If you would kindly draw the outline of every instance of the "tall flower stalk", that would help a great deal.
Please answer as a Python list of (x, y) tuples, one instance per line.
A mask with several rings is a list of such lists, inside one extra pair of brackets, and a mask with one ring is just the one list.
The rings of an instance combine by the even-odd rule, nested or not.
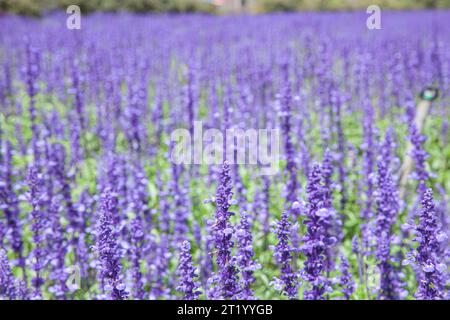
[(276, 289), (280, 291), (291, 299), (298, 299), (298, 275), (293, 271), (292, 262), (295, 251), (289, 240), (291, 233), (291, 225), (288, 212), (284, 211), (281, 216), (281, 218), (276, 224), (274, 231), (276, 233), (278, 240), (277, 244), (273, 247), (274, 257), (280, 269), (280, 274), (279, 278), (275, 278), (273, 282)]
[(247, 212), (241, 212), (240, 223), (236, 232), (237, 244), (237, 263), (241, 272), (241, 282), (242, 288), (240, 294), (240, 298), (245, 300), (254, 299), (254, 294), (251, 288), (251, 286), (255, 281), (253, 274), (254, 271), (260, 268), (260, 265), (256, 263), (253, 259), (255, 254), (253, 248), (253, 239), (251, 231), (251, 226), (248, 220)]
[(14, 300), (16, 297), (16, 290), (14, 281), (14, 277), (12, 273), (6, 252), (0, 248), (0, 299), (5, 299)]
[(189, 241), (186, 240), (181, 243), (181, 249), (179, 257), (179, 263), (177, 271), (178, 275), (180, 279), (177, 288), (177, 290), (183, 294), (183, 300), (196, 300), (201, 293), (199, 290), (199, 283), (195, 280), (198, 276), (192, 262), (191, 247)]
[(399, 299), (399, 282), (396, 275), (397, 273), (393, 265), (393, 260), (390, 252), (393, 233), (393, 225), (398, 214), (399, 206), (399, 202), (396, 188), (394, 184), (386, 163), (387, 158), (378, 160), (377, 164), (378, 168), (378, 178), (375, 199), (377, 207), (376, 224), (375, 232), (376, 240), (376, 255), (380, 272), (380, 280), (379, 299)]
[(214, 231), (215, 245), (217, 253), (217, 262), (219, 286), (219, 293), (222, 298), (234, 298), (238, 292), (237, 273), (235, 261), (232, 257), (232, 249), (234, 245), (232, 238), (234, 233), (234, 229), (230, 222), (230, 217), (235, 214), (228, 211), (232, 203), (232, 183), (230, 173), (230, 165), (225, 161), (222, 167), (219, 184), (216, 195), (216, 221), (213, 229)]
[(28, 171), (27, 180), (29, 188), (28, 198), (32, 208), (31, 215), (32, 225), (31, 229), (32, 231), (33, 247), (30, 255), (32, 260), (34, 276), (31, 280), (33, 288), (32, 297), (34, 299), (41, 299), (42, 295), (41, 288), (44, 283), (44, 279), (42, 277), (42, 272), (46, 264), (45, 260), (46, 254), (44, 250), (44, 237), (43, 233), (45, 228), (45, 224), (44, 215), (42, 209), (45, 198), (45, 194), (42, 190), (43, 182), (35, 166), (31, 166)]
[(304, 299), (309, 300), (318, 300), (325, 299), (325, 294), (331, 290), (329, 282), (324, 273), (327, 267), (327, 258), (329, 249), (335, 242), (335, 238), (330, 236), (328, 231), (335, 213), (332, 209), (324, 207), (324, 199), (321, 168), (319, 164), (314, 164), (309, 176), (306, 191), (308, 195), (308, 201), (305, 213), (306, 219), (303, 221), (306, 226), (306, 234), (303, 238), (303, 244), (300, 249), (305, 254), (306, 259), (302, 273), (303, 279), (309, 283), (309, 288), (304, 291)]
[(102, 297), (114, 300), (122, 300), (127, 298), (128, 294), (125, 290), (125, 285), (122, 280), (121, 273), (120, 253), (117, 243), (117, 234), (114, 228), (114, 217), (117, 213), (117, 197), (107, 188), (102, 194), (100, 206), (100, 211), (98, 220), (97, 231), (96, 247), (99, 257), (99, 263), (98, 268), (103, 292), (106, 296)]
[(340, 273), (339, 282), (339, 286), (342, 291), (345, 300), (349, 300), (355, 289), (355, 284), (352, 277), (351, 273), (349, 271), (349, 265), (348, 260), (344, 257), (342, 256), (340, 260), (341, 260), (340, 267), (339, 265)]
[(422, 207), (419, 213), (419, 225), (411, 224), (409, 226), (415, 233), (414, 241), (419, 244), (416, 250), (410, 253), (404, 263), (408, 264), (412, 262), (417, 264), (419, 273), (418, 277), (419, 281), (418, 288), (415, 295), (417, 299), (426, 300), (436, 300), (445, 298), (445, 290), (444, 273), (447, 269), (445, 262), (440, 255), (440, 244), (447, 239), (447, 235), (441, 231), (438, 225), (438, 219), (433, 197), (433, 193), (432, 189), (427, 189), (423, 195), (421, 203)]

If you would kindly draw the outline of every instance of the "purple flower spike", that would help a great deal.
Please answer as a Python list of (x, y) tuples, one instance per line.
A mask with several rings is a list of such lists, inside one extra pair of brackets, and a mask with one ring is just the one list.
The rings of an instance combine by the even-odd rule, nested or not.
[(391, 248), (392, 229), (399, 210), (399, 202), (396, 189), (393, 183), (392, 178), (387, 166), (389, 157), (378, 160), (378, 176), (377, 187), (375, 197), (377, 208), (375, 235), (377, 240), (376, 255), (381, 276), (380, 280), (379, 299), (399, 299), (399, 289), (401, 286), (397, 276), (398, 273), (392, 265), (393, 259), (390, 252)]
[(309, 300), (318, 300), (325, 299), (325, 293), (331, 290), (328, 279), (323, 275), (326, 268), (329, 249), (335, 242), (335, 238), (330, 236), (328, 231), (334, 216), (334, 209), (323, 207), (324, 203), (323, 188), (321, 183), (322, 175), (320, 164), (315, 163), (308, 178), (308, 182), (306, 190), (308, 194), (308, 207), (305, 211), (306, 218), (304, 222), (308, 231), (303, 238), (304, 245), (300, 249), (305, 254), (306, 259), (302, 275), (303, 279), (309, 282), (310, 288), (304, 292), (304, 299)]
[(435, 208), (432, 189), (427, 189), (422, 197), (422, 208), (419, 214), (419, 225), (412, 227), (416, 234), (414, 241), (420, 244), (417, 249), (403, 262), (407, 265), (412, 259), (418, 266), (418, 273), (419, 285), (415, 295), (417, 299), (426, 300), (437, 300), (445, 298), (445, 290), (444, 273), (447, 268), (445, 264), (445, 260), (440, 257), (440, 248), (441, 242), (447, 240), (443, 232), (439, 230), (437, 219), (437, 213)]
[(193, 280), (199, 276), (196, 273), (196, 268), (192, 265), (191, 247), (189, 241), (184, 241), (181, 246), (181, 251), (179, 256), (178, 275), (180, 278), (179, 284), (177, 290), (183, 294), (183, 300), (196, 300), (201, 293), (198, 289), (199, 289), (199, 284), (197, 281)]
[(29, 188), (28, 198), (32, 208), (31, 216), (32, 220), (32, 228), (34, 246), (30, 255), (33, 259), (33, 269), (35, 273), (34, 278), (32, 278), (32, 285), (34, 289), (32, 299), (42, 299), (41, 286), (45, 283), (41, 273), (45, 265), (45, 254), (43, 246), (44, 237), (43, 233), (45, 225), (44, 216), (42, 209), (45, 195), (42, 190), (43, 182), (37, 170), (34, 166), (30, 166), (27, 177), (27, 181)]
[(14, 277), (11, 270), (6, 252), (0, 248), (0, 299), (5, 299), (14, 300), (16, 297), (16, 291), (14, 283)]
[(348, 261), (345, 257), (341, 257), (340, 272), (341, 274), (339, 278), (339, 285), (346, 300), (349, 300), (354, 291), (355, 287), (354, 286), (355, 284), (349, 271), (349, 266)]
[(288, 241), (291, 234), (291, 226), (287, 212), (283, 212), (280, 221), (277, 222), (276, 227), (274, 231), (277, 235), (278, 239), (277, 245), (273, 248), (274, 252), (274, 257), (280, 268), (280, 278), (275, 278), (273, 283), (274, 283), (276, 289), (281, 291), (291, 299), (298, 299), (298, 290), (297, 275), (295, 274), (291, 265), (293, 258), (293, 254), (294, 250)]
[(237, 256), (237, 262), (242, 275), (241, 280), (242, 286), (242, 290), (240, 293), (240, 298), (245, 300), (254, 299), (254, 294), (250, 287), (255, 281), (253, 274), (254, 270), (259, 269), (260, 265), (256, 263), (253, 259), (254, 258), (253, 243), (252, 244), (253, 239), (250, 228), (250, 224), (248, 220), (247, 212), (242, 212), (239, 226), (236, 234), (238, 251)]
[(217, 252), (217, 264), (219, 275), (220, 294), (222, 298), (234, 298), (237, 292), (238, 286), (236, 277), (237, 271), (232, 260), (231, 252), (234, 245), (232, 238), (234, 233), (234, 229), (229, 220), (234, 213), (228, 211), (232, 203), (232, 185), (230, 173), (230, 168), (226, 160), (223, 165), (216, 197), (216, 221), (213, 229), (215, 237), (215, 245)]
[(98, 219), (96, 246), (99, 256), (99, 269), (103, 292), (109, 294), (110, 299), (115, 300), (122, 300), (127, 298), (128, 294), (125, 290), (125, 286), (120, 276), (121, 268), (119, 250), (116, 239), (117, 235), (114, 229), (114, 219), (113, 215), (117, 213), (117, 197), (107, 188), (103, 193), (101, 198), (99, 220)]

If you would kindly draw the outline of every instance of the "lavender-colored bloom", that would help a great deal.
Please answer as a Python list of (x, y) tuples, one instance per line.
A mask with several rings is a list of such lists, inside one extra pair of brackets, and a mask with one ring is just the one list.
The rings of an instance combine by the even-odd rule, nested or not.
[(294, 249), (289, 242), (291, 224), (289, 220), (288, 213), (286, 211), (282, 213), (280, 221), (277, 222), (276, 227), (274, 231), (278, 237), (278, 241), (275, 247), (273, 247), (274, 257), (280, 269), (280, 277), (274, 279), (274, 284), (276, 289), (281, 291), (291, 299), (298, 299), (298, 282), (296, 273), (294, 272), (291, 264), (293, 259)]
[(34, 289), (32, 295), (33, 300), (42, 298), (41, 288), (44, 283), (44, 280), (41, 273), (46, 263), (45, 261), (44, 240), (43, 232), (45, 227), (44, 215), (42, 209), (45, 195), (42, 190), (43, 182), (35, 166), (31, 166), (28, 171), (27, 180), (29, 188), (28, 199), (32, 207), (31, 215), (32, 223), (32, 228), (34, 246), (30, 255), (33, 260), (33, 271), (35, 272), (34, 276), (31, 280)]
[(234, 213), (228, 211), (232, 203), (232, 183), (230, 173), (230, 168), (228, 162), (224, 162), (220, 176), (219, 185), (217, 189), (215, 202), (216, 204), (216, 220), (215, 231), (221, 231), (221, 234), (217, 235), (216, 240), (217, 248), (219, 249), (218, 260), (218, 265), (224, 265), (229, 260), (231, 249), (233, 245), (231, 238), (233, 230), (227, 230), (231, 227), (229, 219)]
[(437, 214), (435, 208), (432, 189), (427, 189), (422, 197), (422, 208), (419, 214), (419, 225), (409, 225), (415, 232), (415, 236), (414, 241), (420, 244), (417, 249), (403, 262), (407, 265), (412, 259), (418, 266), (418, 274), (419, 283), (417, 291), (415, 295), (418, 299), (425, 300), (432, 300), (443, 299), (445, 296), (445, 286), (443, 274), (447, 269), (445, 262), (439, 255), (441, 242), (445, 241), (447, 238), (446, 234), (439, 229)]
[(119, 250), (116, 239), (117, 235), (114, 228), (114, 215), (117, 214), (117, 197), (107, 188), (102, 194), (100, 205), (100, 210), (97, 228), (96, 248), (99, 256), (99, 263), (98, 268), (102, 285), (102, 290), (111, 300), (122, 300), (127, 298), (128, 294), (125, 290), (125, 286), (121, 277), (121, 267)]
[(201, 293), (199, 290), (199, 283), (194, 279), (197, 278), (196, 269), (192, 264), (191, 247), (189, 241), (184, 241), (181, 246), (181, 250), (179, 256), (178, 275), (180, 278), (179, 284), (176, 289), (183, 294), (183, 300), (196, 300)]
[(254, 299), (254, 295), (252, 290), (250, 287), (255, 280), (253, 274), (254, 270), (259, 269), (260, 265), (253, 260), (255, 255), (253, 249), (253, 238), (250, 230), (251, 226), (248, 220), (247, 212), (241, 212), (240, 223), (236, 233), (238, 253), (236, 257), (237, 263), (241, 272), (241, 279), (242, 289), (239, 295), (241, 300), (242, 299), (246, 300), (250, 299)]
[(219, 184), (216, 195), (216, 221), (214, 227), (214, 231), (215, 245), (217, 253), (217, 262), (220, 290), (219, 290), (221, 298), (233, 298), (237, 294), (238, 286), (236, 277), (237, 271), (233, 262), (232, 259), (231, 251), (234, 245), (232, 238), (234, 231), (234, 229), (229, 220), (234, 213), (228, 211), (232, 203), (232, 184), (228, 162), (225, 161), (222, 167)]
[(399, 202), (396, 189), (394, 186), (386, 161), (390, 157), (378, 160), (378, 176), (377, 187), (375, 195), (377, 210), (375, 234), (377, 241), (376, 255), (381, 276), (380, 280), (379, 299), (397, 299), (399, 296), (399, 285), (395, 270), (392, 264), (392, 258), (390, 253), (392, 232), (393, 224), (397, 216), (399, 208)]
[(19, 218), (20, 211), (19, 209), (18, 198), (15, 193), (13, 187), (13, 176), (15, 175), (12, 164), (12, 147), (10, 142), (6, 141), (5, 145), (4, 160), (4, 171), (0, 173), (4, 176), (3, 183), (0, 183), (0, 207), (3, 211), (6, 219), (6, 223), (9, 230), (10, 242), (13, 249), (18, 258), (18, 265), (25, 271), (25, 262), (22, 251), (23, 249), (23, 245), (21, 225)]
[(349, 267), (348, 260), (344, 257), (342, 255), (341, 259), (340, 270), (339, 285), (346, 300), (349, 300), (355, 289), (355, 284), (353, 280), (352, 276), (349, 271)]
[(16, 297), (16, 291), (13, 274), (12, 274), (8, 259), (7, 254), (4, 250), (0, 248), (0, 298), (5, 299), (14, 300)]
[(307, 229), (306, 235), (302, 239), (304, 243), (300, 249), (305, 254), (306, 259), (302, 273), (303, 279), (310, 283), (310, 288), (304, 292), (304, 299), (309, 300), (316, 300), (325, 299), (324, 294), (330, 290), (328, 279), (323, 274), (326, 269), (327, 252), (330, 247), (335, 241), (334, 237), (331, 237), (328, 232), (330, 226), (330, 222), (334, 215), (334, 210), (324, 207), (323, 187), (321, 183), (322, 175), (320, 165), (314, 164), (309, 176), (306, 191), (308, 194), (308, 205), (305, 211), (306, 218), (304, 222)]

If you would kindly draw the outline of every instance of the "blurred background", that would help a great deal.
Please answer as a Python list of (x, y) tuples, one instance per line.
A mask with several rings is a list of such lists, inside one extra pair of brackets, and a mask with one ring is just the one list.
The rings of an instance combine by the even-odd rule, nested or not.
[(383, 9), (417, 9), (450, 8), (450, 0), (0, 0), (0, 14), (8, 13), (35, 16), (44, 15), (56, 10), (64, 10), (69, 5), (74, 4), (79, 5), (83, 14), (98, 11), (128, 11), (140, 13), (151, 12), (155, 13), (174, 12), (194, 12), (218, 14), (237, 13), (261, 13), (281, 11), (304, 11), (349, 10), (365, 9), (372, 4), (378, 5)]

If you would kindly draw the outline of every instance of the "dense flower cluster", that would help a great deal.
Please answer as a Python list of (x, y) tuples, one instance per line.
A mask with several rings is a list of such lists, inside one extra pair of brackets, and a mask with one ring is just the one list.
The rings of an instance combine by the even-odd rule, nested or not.
[(42, 297), (41, 288), (44, 282), (41, 273), (46, 262), (45, 253), (43, 247), (43, 233), (45, 226), (45, 216), (42, 208), (45, 200), (45, 194), (42, 190), (42, 186), (43, 182), (35, 166), (30, 166), (27, 177), (27, 181), (29, 188), (29, 201), (32, 207), (31, 215), (32, 221), (31, 229), (33, 233), (33, 240), (34, 246), (30, 256), (33, 260), (33, 269), (35, 273), (34, 277), (32, 278), (33, 292), (33, 298), (38, 299)]
[(398, 289), (395, 278), (395, 271), (392, 265), (392, 259), (390, 251), (393, 232), (393, 225), (397, 217), (399, 203), (396, 190), (384, 159), (378, 161), (378, 174), (376, 196), (377, 211), (375, 233), (377, 246), (376, 251), (376, 256), (379, 262), (380, 276), (380, 290), (379, 294), (381, 299), (398, 299)]
[(303, 279), (309, 282), (311, 287), (304, 294), (305, 299), (311, 300), (324, 299), (324, 295), (330, 290), (330, 285), (325, 273), (327, 266), (329, 248), (335, 243), (336, 239), (330, 235), (329, 231), (335, 212), (330, 208), (325, 206), (326, 200), (323, 185), (323, 173), (320, 164), (314, 164), (309, 176), (306, 191), (308, 195), (308, 201), (305, 213), (306, 218), (304, 222), (306, 226), (307, 230), (306, 234), (303, 238), (304, 243), (301, 249), (306, 257), (305, 266), (302, 275)]
[(340, 268), (341, 275), (339, 279), (339, 286), (341, 287), (343, 295), (346, 300), (349, 300), (355, 289), (355, 284), (349, 269), (349, 265), (348, 261), (345, 257), (341, 257), (341, 261)]
[(444, 273), (448, 270), (445, 262), (440, 255), (440, 244), (447, 239), (447, 235), (441, 231), (438, 225), (437, 216), (433, 197), (433, 193), (431, 189), (427, 189), (422, 197), (421, 205), (422, 205), (419, 215), (420, 222), (418, 226), (410, 225), (415, 232), (415, 241), (419, 243), (417, 250), (412, 253), (405, 262), (409, 263), (411, 260), (419, 265), (419, 286), (416, 295), (418, 299), (428, 300), (441, 299), (445, 298), (445, 278)]
[(98, 268), (103, 291), (115, 300), (121, 300), (126, 298), (128, 294), (125, 290), (125, 285), (122, 280), (120, 254), (116, 239), (117, 233), (114, 227), (114, 219), (117, 214), (117, 199), (115, 195), (111, 190), (107, 189), (102, 194), (100, 210), (97, 230), (96, 247), (99, 257), (99, 264)]
[(12, 299), (12, 300), (16, 298), (16, 290), (14, 280), (6, 253), (3, 249), (0, 249), (0, 298)]
[(251, 286), (256, 280), (253, 275), (253, 272), (261, 267), (260, 265), (253, 260), (255, 255), (253, 247), (253, 239), (251, 231), (251, 225), (248, 219), (248, 216), (246, 212), (242, 212), (240, 216), (240, 223), (236, 232), (237, 244), (237, 262), (239, 269), (241, 272), (241, 277), (242, 289), (240, 293), (240, 299), (244, 299), (246, 300), (254, 298), (254, 294), (251, 288)]
[(188, 300), (192, 300), (197, 299), (201, 292), (198, 290), (199, 286), (198, 282), (196, 282), (194, 278), (197, 278), (196, 269), (192, 264), (192, 257), (190, 252), (191, 248), (188, 241), (184, 241), (181, 246), (181, 248), (179, 260), (178, 273), (180, 280), (177, 290), (183, 293), (183, 299)]
[(278, 238), (278, 243), (273, 249), (274, 253), (274, 257), (278, 264), (280, 269), (280, 277), (274, 279), (274, 287), (286, 294), (291, 299), (296, 299), (298, 296), (298, 277), (291, 265), (293, 258), (294, 249), (290, 244), (289, 240), (291, 225), (287, 212), (283, 212), (280, 221), (277, 222), (275, 232)]

